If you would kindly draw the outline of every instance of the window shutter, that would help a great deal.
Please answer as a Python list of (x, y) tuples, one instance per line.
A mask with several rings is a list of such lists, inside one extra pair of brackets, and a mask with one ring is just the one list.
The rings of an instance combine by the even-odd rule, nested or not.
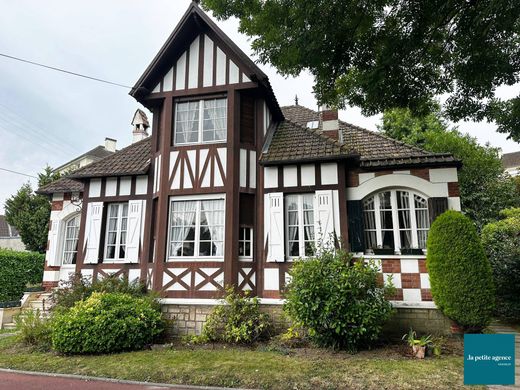
[(347, 201), (348, 234), (349, 243), (351, 252), (363, 252), (365, 248), (364, 237), (363, 209), (361, 200), (354, 200), (350, 201)]
[(428, 208), (429, 210), (430, 226), (436, 218), (447, 210), (448, 210), (448, 199), (445, 197), (433, 197), (428, 199)]
[(97, 264), (99, 260), (99, 252), (102, 218), (103, 202), (91, 202), (93, 203), (88, 203), (87, 210), (85, 230), (85, 249), (86, 247), (84, 263)]
[(131, 263), (139, 263), (139, 249), (144, 226), (143, 225), (144, 222), (143, 213), (145, 209), (144, 205), (146, 201), (140, 200), (129, 201), (128, 212), (128, 229), (126, 247), (126, 262)]
[(48, 238), (49, 243), (48, 249), (46, 253), (46, 261), (49, 266), (61, 266), (61, 257), (59, 254), (59, 239), (60, 221), (51, 221), (51, 230), (49, 231)]
[(318, 248), (323, 244), (327, 244), (333, 239), (334, 229), (333, 197), (332, 190), (322, 190), (320, 191), (316, 191), (315, 196), (315, 236)]
[(269, 220), (269, 226), (266, 227), (268, 234), (268, 250), (267, 261), (272, 262), (283, 262), (285, 259), (285, 255), (284, 221), (283, 193), (272, 193), (268, 194), (265, 210), (267, 219)]

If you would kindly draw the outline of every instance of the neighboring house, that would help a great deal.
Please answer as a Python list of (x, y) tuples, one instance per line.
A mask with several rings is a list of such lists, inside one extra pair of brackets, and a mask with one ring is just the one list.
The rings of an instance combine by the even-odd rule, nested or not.
[(18, 251), (24, 251), (25, 247), (17, 230), (13, 227), (8, 224), (4, 215), (0, 215), (0, 248), (17, 250)]
[[(129, 94), (153, 113), (152, 135), (39, 190), (52, 196), (53, 201), (44, 282), (49, 289), (75, 270), (93, 278), (122, 274), (132, 280), (140, 280), (161, 293), (168, 312), (178, 317), (180, 332), (199, 331), (203, 321), (197, 313), (203, 313), (216, 303), (226, 285), (249, 291), (261, 298), (263, 304), (279, 305), (292, 261), (311, 255), (314, 244), (335, 235), (356, 256), (376, 260), (385, 278), (391, 274), (397, 290), (393, 300), (397, 307), (411, 307), (425, 310), (428, 326), (441, 321), (432, 301), (424, 251), (429, 228), (435, 217), (447, 209), (460, 210), (457, 170), (461, 164), (450, 155), (427, 152), (339, 120), (336, 111), (326, 108), (316, 111), (297, 105), (280, 107), (266, 75), (193, 2), (173, 33)], [(70, 202), (79, 195), (74, 183), (84, 184), (81, 214)]]
[(53, 172), (58, 172), (61, 174), (69, 173), (77, 169), (81, 168), (99, 160), (116, 152), (116, 146), (117, 140), (110, 138), (106, 137), (105, 140), (104, 146), (98, 146), (83, 154), (54, 169)]
[(507, 153), (506, 153), (502, 155), (502, 163), (504, 170), (512, 176), (519, 176), (520, 174), (520, 151), (517, 152)]

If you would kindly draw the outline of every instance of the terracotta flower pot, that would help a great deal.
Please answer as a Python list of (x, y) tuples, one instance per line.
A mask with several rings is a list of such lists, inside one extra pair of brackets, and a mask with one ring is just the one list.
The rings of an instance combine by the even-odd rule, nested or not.
[(464, 334), (464, 329), (459, 325), (455, 323), (453, 323), (450, 327), (451, 333), (455, 335), (459, 335)]
[(423, 346), (415, 345), (411, 347), (413, 348), (412, 349), (414, 357), (420, 359), (424, 359), (426, 350), (426, 346)]

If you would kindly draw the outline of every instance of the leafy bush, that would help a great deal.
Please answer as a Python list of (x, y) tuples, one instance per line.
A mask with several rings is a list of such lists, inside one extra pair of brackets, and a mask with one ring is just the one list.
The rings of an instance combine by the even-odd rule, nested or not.
[(496, 305), (495, 314), (508, 320), (520, 321), (520, 208), (503, 210), (501, 214), (503, 219), (486, 225), (482, 231), (481, 236), (484, 248), (488, 256), (492, 268), (496, 290)]
[(16, 319), (17, 328), (19, 331), (19, 340), (23, 343), (28, 345), (37, 346), (44, 350), (50, 349), (51, 343), (51, 339), (50, 335), (51, 329), (49, 320), (41, 317), (39, 309), (35, 311), (28, 309), (30, 310), (24, 310)]
[(341, 250), (335, 252), (326, 248), (315, 258), (296, 261), (290, 272), (292, 279), (287, 286), (285, 310), (294, 323), (307, 329), (312, 340), (321, 345), (354, 351), (377, 340), (384, 324), (389, 318), (393, 310), (391, 304), (385, 300), (386, 288), (378, 283), (378, 269), (374, 264), (361, 261), (353, 261), (351, 255)]
[(443, 313), (460, 325), (468, 330), (479, 330), (490, 322), (494, 304), (494, 290), (490, 263), (487, 259), (474, 225), (469, 218), (458, 212), (449, 210), (437, 218), (431, 227), (427, 243), (427, 263), (430, 279), (432, 295), (436, 304)]
[(268, 314), (260, 312), (260, 304), (257, 297), (251, 298), (246, 292), (245, 297), (231, 288), (228, 288), (225, 298), (221, 305), (216, 306), (212, 312), (208, 317), (203, 329), (201, 340), (210, 342), (221, 341), (229, 343), (237, 343), (248, 344), (269, 338), (272, 326), (270, 319)]
[(104, 293), (94, 292), (90, 297), (83, 301), (79, 301), (69, 310), (54, 313), (52, 323), (52, 345), (55, 350), (68, 354), (87, 354), (108, 353), (142, 349), (153, 342), (155, 337), (163, 331), (163, 323), (160, 312), (149, 299), (136, 297), (121, 293)]
[[(73, 307), (76, 302), (83, 300), (91, 296), (95, 292), (122, 293), (137, 297), (142, 296), (150, 295), (143, 284), (139, 282), (130, 282), (126, 279), (115, 276), (108, 276), (103, 279), (92, 282), (90, 278), (82, 276), (79, 272), (70, 277), (68, 281), (64, 283), (57, 289), (53, 293), (54, 310), (65, 310)], [(152, 298), (156, 297), (152, 293)]]
[(43, 278), (44, 258), (43, 254), (32, 252), (20, 252), (7, 249), (0, 249), (0, 302), (9, 301), (15, 301), (20, 299), (23, 295), (24, 290), (27, 284), (36, 284), (41, 283)]

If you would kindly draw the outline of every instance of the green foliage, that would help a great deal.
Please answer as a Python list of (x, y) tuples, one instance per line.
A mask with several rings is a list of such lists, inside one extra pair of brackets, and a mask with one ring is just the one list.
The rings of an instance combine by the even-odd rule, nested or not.
[(17, 328), (19, 332), (19, 340), (26, 345), (36, 346), (43, 350), (49, 350), (51, 346), (51, 330), (50, 321), (41, 317), (39, 309), (35, 311), (28, 309), (30, 310), (24, 310), (16, 319)]
[(226, 295), (221, 305), (216, 306), (208, 317), (203, 329), (200, 339), (204, 341), (214, 342), (219, 341), (238, 344), (250, 344), (270, 337), (272, 325), (268, 314), (260, 312), (260, 304), (257, 297), (252, 298), (246, 293), (242, 295), (231, 288), (226, 289)]
[(430, 345), (432, 343), (433, 339), (431, 335), (424, 335), (417, 339), (417, 335), (415, 331), (414, 331), (411, 327), (409, 331), (406, 335), (405, 333), (402, 337), (402, 340), (405, 340), (407, 344), (411, 347), (415, 346), (419, 346), (421, 347)]
[(24, 290), (27, 284), (37, 284), (42, 282), (44, 262), (44, 255), (32, 252), (20, 252), (7, 249), (0, 249), (0, 302), (19, 300), (23, 295)]
[(103, 279), (92, 282), (90, 278), (84, 277), (79, 273), (70, 276), (69, 280), (61, 284), (59, 289), (54, 290), (53, 295), (53, 299), (54, 305), (53, 310), (66, 310), (71, 308), (79, 301), (84, 300), (91, 296), (93, 292), (122, 293), (137, 297), (142, 297), (147, 296), (155, 303), (155, 295), (147, 292), (144, 284), (136, 281), (131, 283), (127, 279), (114, 276), (108, 276)]
[(315, 77), (314, 90), (319, 102), (342, 108), (347, 105), (360, 107), (364, 115), (372, 115), (393, 107), (411, 108), (414, 113), (428, 113), (434, 106), (431, 99), (444, 94), (448, 95), (444, 107), (451, 120), (457, 121), (463, 118), (494, 121), (498, 124), (498, 131), (510, 134), (514, 140), (520, 140), (520, 96), (502, 102), (496, 95), (497, 86), (516, 84), (520, 73), (520, 46), (518, 42), (518, 21), (520, 17), (520, 3), (508, 0), (481, 1), (432, 0), (419, 2), (408, 0), (365, 1), (351, 0), (337, 1), (237, 0), (202, 0), (204, 8), (212, 10), (216, 18), (238, 17), (240, 24), (239, 31), (253, 38), (252, 47), (262, 63), (271, 63), (283, 75), (297, 76), (305, 69)]
[(432, 295), (436, 304), (443, 313), (460, 325), (470, 330), (478, 330), (490, 323), (494, 304), (494, 291), (491, 267), (483, 249), (475, 228), (469, 218), (458, 212), (449, 209), (435, 220), (429, 232), (427, 243), (427, 267), (429, 272)]
[(516, 187), (515, 180), (504, 173), (499, 154), (499, 149), (486, 145), (479, 145), (475, 138), (461, 133), (455, 129), (449, 130), (445, 119), (439, 111), (424, 117), (414, 117), (409, 110), (395, 109), (384, 113), (382, 125), (378, 128), (388, 136), (425, 149), (432, 152), (443, 153), (449, 153), (462, 162), (462, 167), (459, 171), (459, 180), (462, 210), (474, 221), (479, 231), (485, 224), (497, 219), (501, 209), (520, 205), (520, 192)]
[(373, 263), (366, 263), (362, 261), (353, 261), (350, 255), (340, 250), (335, 253), (331, 250), (324, 250), (315, 258), (296, 261), (290, 271), (292, 279), (287, 286), (285, 310), (294, 323), (308, 330), (310, 338), (320, 345), (354, 351), (361, 347), (366, 346), (377, 340), (384, 324), (392, 314), (392, 306), (385, 298), (385, 288), (378, 283), (377, 279), (379, 271)]
[(60, 352), (68, 354), (88, 354), (109, 353), (142, 349), (153, 342), (155, 337), (163, 331), (163, 323), (160, 312), (148, 299), (135, 297), (121, 293), (103, 293), (95, 292), (86, 300), (77, 302), (69, 311), (56, 312), (53, 316), (52, 325), (52, 344), (54, 349)]
[(491, 264), (496, 288), (496, 308), (495, 313), (499, 316), (506, 319), (516, 321), (520, 321), (520, 208), (504, 210), (501, 214), (503, 219), (489, 224), (484, 227), (481, 234), (482, 242)]

